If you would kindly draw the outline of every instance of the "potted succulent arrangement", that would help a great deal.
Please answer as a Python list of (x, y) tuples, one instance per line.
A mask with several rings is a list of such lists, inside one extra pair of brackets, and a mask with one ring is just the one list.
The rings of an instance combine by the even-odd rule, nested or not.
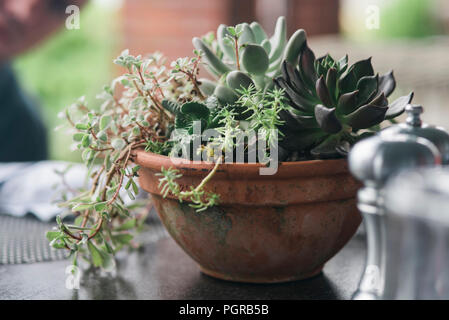
[[(125, 50), (114, 62), (127, 70), (98, 96), (102, 101), (100, 108), (88, 108), (83, 98), (67, 109), (66, 116), (74, 131), (73, 137), (92, 178), (89, 187), (60, 203), (77, 217), (72, 225), (57, 217), (57, 229), (46, 233), (53, 247), (69, 249), (76, 265), (81, 256), (99, 267), (108, 268), (114, 265), (114, 254), (124, 246), (133, 245), (133, 233), (142, 226), (146, 214), (132, 213), (136, 204), (125, 201), (123, 194), (134, 200), (140, 187), (150, 193), (152, 202), (170, 235), (199, 265), (204, 273), (222, 279), (245, 282), (272, 283), (308, 278), (320, 272), (326, 262), (342, 248), (355, 232), (362, 220), (355, 206), (355, 196), (358, 185), (348, 172), (345, 156), (353, 144), (379, 130), (381, 121), (393, 119), (401, 114), (414, 95), (404, 96), (389, 104), (388, 97), (396, 86), (393, 72), (380, 76), (374, 73), (370, 58), (348, 65), (348, 56), (336, 61), (329, 55), (317, 58), (309, 47), (304, 30), (298, 30), (287, 40), (285, 18), (279, 17), (273, 36), (269, 38), (257, 22), (240, 24), (234, 27), (220, 25), (216, 33), (193, 39), (194, 58), (179, 58), (168, 66), (162, 54), (157, 53), (144, 57), (131, 55)], [(210, 72), (211, 79), (198, 78), (202, 65)]]

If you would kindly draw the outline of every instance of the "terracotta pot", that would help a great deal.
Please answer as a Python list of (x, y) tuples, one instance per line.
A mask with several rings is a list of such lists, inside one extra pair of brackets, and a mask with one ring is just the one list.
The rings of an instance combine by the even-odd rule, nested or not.
[(201, 180), (214, 165), (202, 162), (174, 165), (168, 157), (137, 151), (135, 155), (135, 162), (143, 168), (139, 171), (141, 187), (150, 193), (162, 222), (176, 242), (197, 262), (204, 273), (221, 279), (244, 282), (265, 283), (274, 283), (308, 278), (320, 273), (325, 263), (337, 253), (354, 234), (361, 221), (361, 217), (356, 208), (355, 197), (359, 184), (349, 175), (346, 160), (321, 160), (280, 163), (277, 174), (270, 176), (259, 176), (260, 164), (222, 164), (217, 172), (207, 185), (209, 190), (220, 194), (220, 205), (199, 214), (186, 203), (181, 203), (173, 197), (162, 198), (158, 186), (158, 178), (155, 174), (160, 172), (161, 167), (167, 168), (172, 167), (176, 168), (184, 175), (179, 180), (180, 185), (185, 188), (198, 185)]

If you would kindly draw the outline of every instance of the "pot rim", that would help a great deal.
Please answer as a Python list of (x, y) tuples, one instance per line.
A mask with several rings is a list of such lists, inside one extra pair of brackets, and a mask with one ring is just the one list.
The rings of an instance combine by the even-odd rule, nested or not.
[[(261, 177), (265, 179), (286, 177), (284, 178), (290, 178), (300, 176), (319, 176), (343, 174), (349, 174), (346, 157), (339, 159), (313, 160), (287, 162), (279, 162), (277, 172), (273, 175), (260, 175), (259, 169), (267, 166), (259, 163), (224, 163), (220, 165), (217, 171), (216, 176), (234, 177), (238, 179)], [(192, 176), (200, 175), (204, 176), (214, 167), (214, 163), (202, 161), (194, 161), (182, 159), (184, 163), (174, 163), (170, 157), (148, 152), (142, 149), (134, 150), (134, 162), (143, 167), (160, 172), (162, 167), (167, 168), (171, 167), (179, 170), (183, 175)]]

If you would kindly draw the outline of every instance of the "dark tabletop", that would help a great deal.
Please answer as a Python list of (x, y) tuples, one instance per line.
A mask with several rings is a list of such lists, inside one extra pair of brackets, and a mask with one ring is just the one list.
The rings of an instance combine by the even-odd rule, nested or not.
[(331, 260), (326, 264), (323, 273), (311, 279), (282, 284), (260, 285), (235, 283), (218, 280), (202, 274), (195, 263), (179, 248), (171, 238), (165, 236), (155, 242), (147, 244), (139, 251), (124, 254), (118, 257), (117, 272), (114, 276), (84, 270), (79, 291), (66, 289), (66, 267), (71, 264), (66, 260), (28, 264), (0, 265), (0, 300), (7, 299), (350, 299), (357, 287), (361, 274), (365, 257), (365, 244), (362, 236), (356, 236)]

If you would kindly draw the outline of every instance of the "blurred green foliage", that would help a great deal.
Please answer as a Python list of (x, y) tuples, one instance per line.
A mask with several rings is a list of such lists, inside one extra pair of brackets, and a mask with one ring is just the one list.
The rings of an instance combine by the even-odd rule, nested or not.
[(95, 3), (91, 3), (82, 9), (80, 29), (70, 30), (63, 28), (37, 47), (17, 58), (13, 64), (21, 83), (29, 94), (34, 95), (41, 105), (41, 111), (47, 126), (50, 145), (50, 159), (81, 161), (78, 152), (71, 152), (68, 146), (72, 143), (71, 135), (65, 134), (64, 129), (56, 131), (53, 129), (66, 121), (57, 118), (58, 113), (84, 94), (90, 103), (95, 103), (95, 96), (113, 76), (113, 67), (112, 60), (116, 51), (116, 45), (119, 39), (118, 24), (118, 12)]
[[(349, 38), (363, 42), (368, 42), (380, 39), (401, 39), (421, 38), (441, 34), (443, 30), (439, 17), (438, 11), (442, 3), (438, 0), (341, 0), (340, 22), (342, 33)], [(376, 15), (375, 8), (379, 8), (379, 29), (366, 26), (376, 21)]]
[(441, 31), (436, 20), (435, 1), (431, 0), (395, 0), (390, 2), (381, 12), (381, 27), (378, 31), (378, 35), (383, 38), (414, 38), (425, 37), (437, 34)]

